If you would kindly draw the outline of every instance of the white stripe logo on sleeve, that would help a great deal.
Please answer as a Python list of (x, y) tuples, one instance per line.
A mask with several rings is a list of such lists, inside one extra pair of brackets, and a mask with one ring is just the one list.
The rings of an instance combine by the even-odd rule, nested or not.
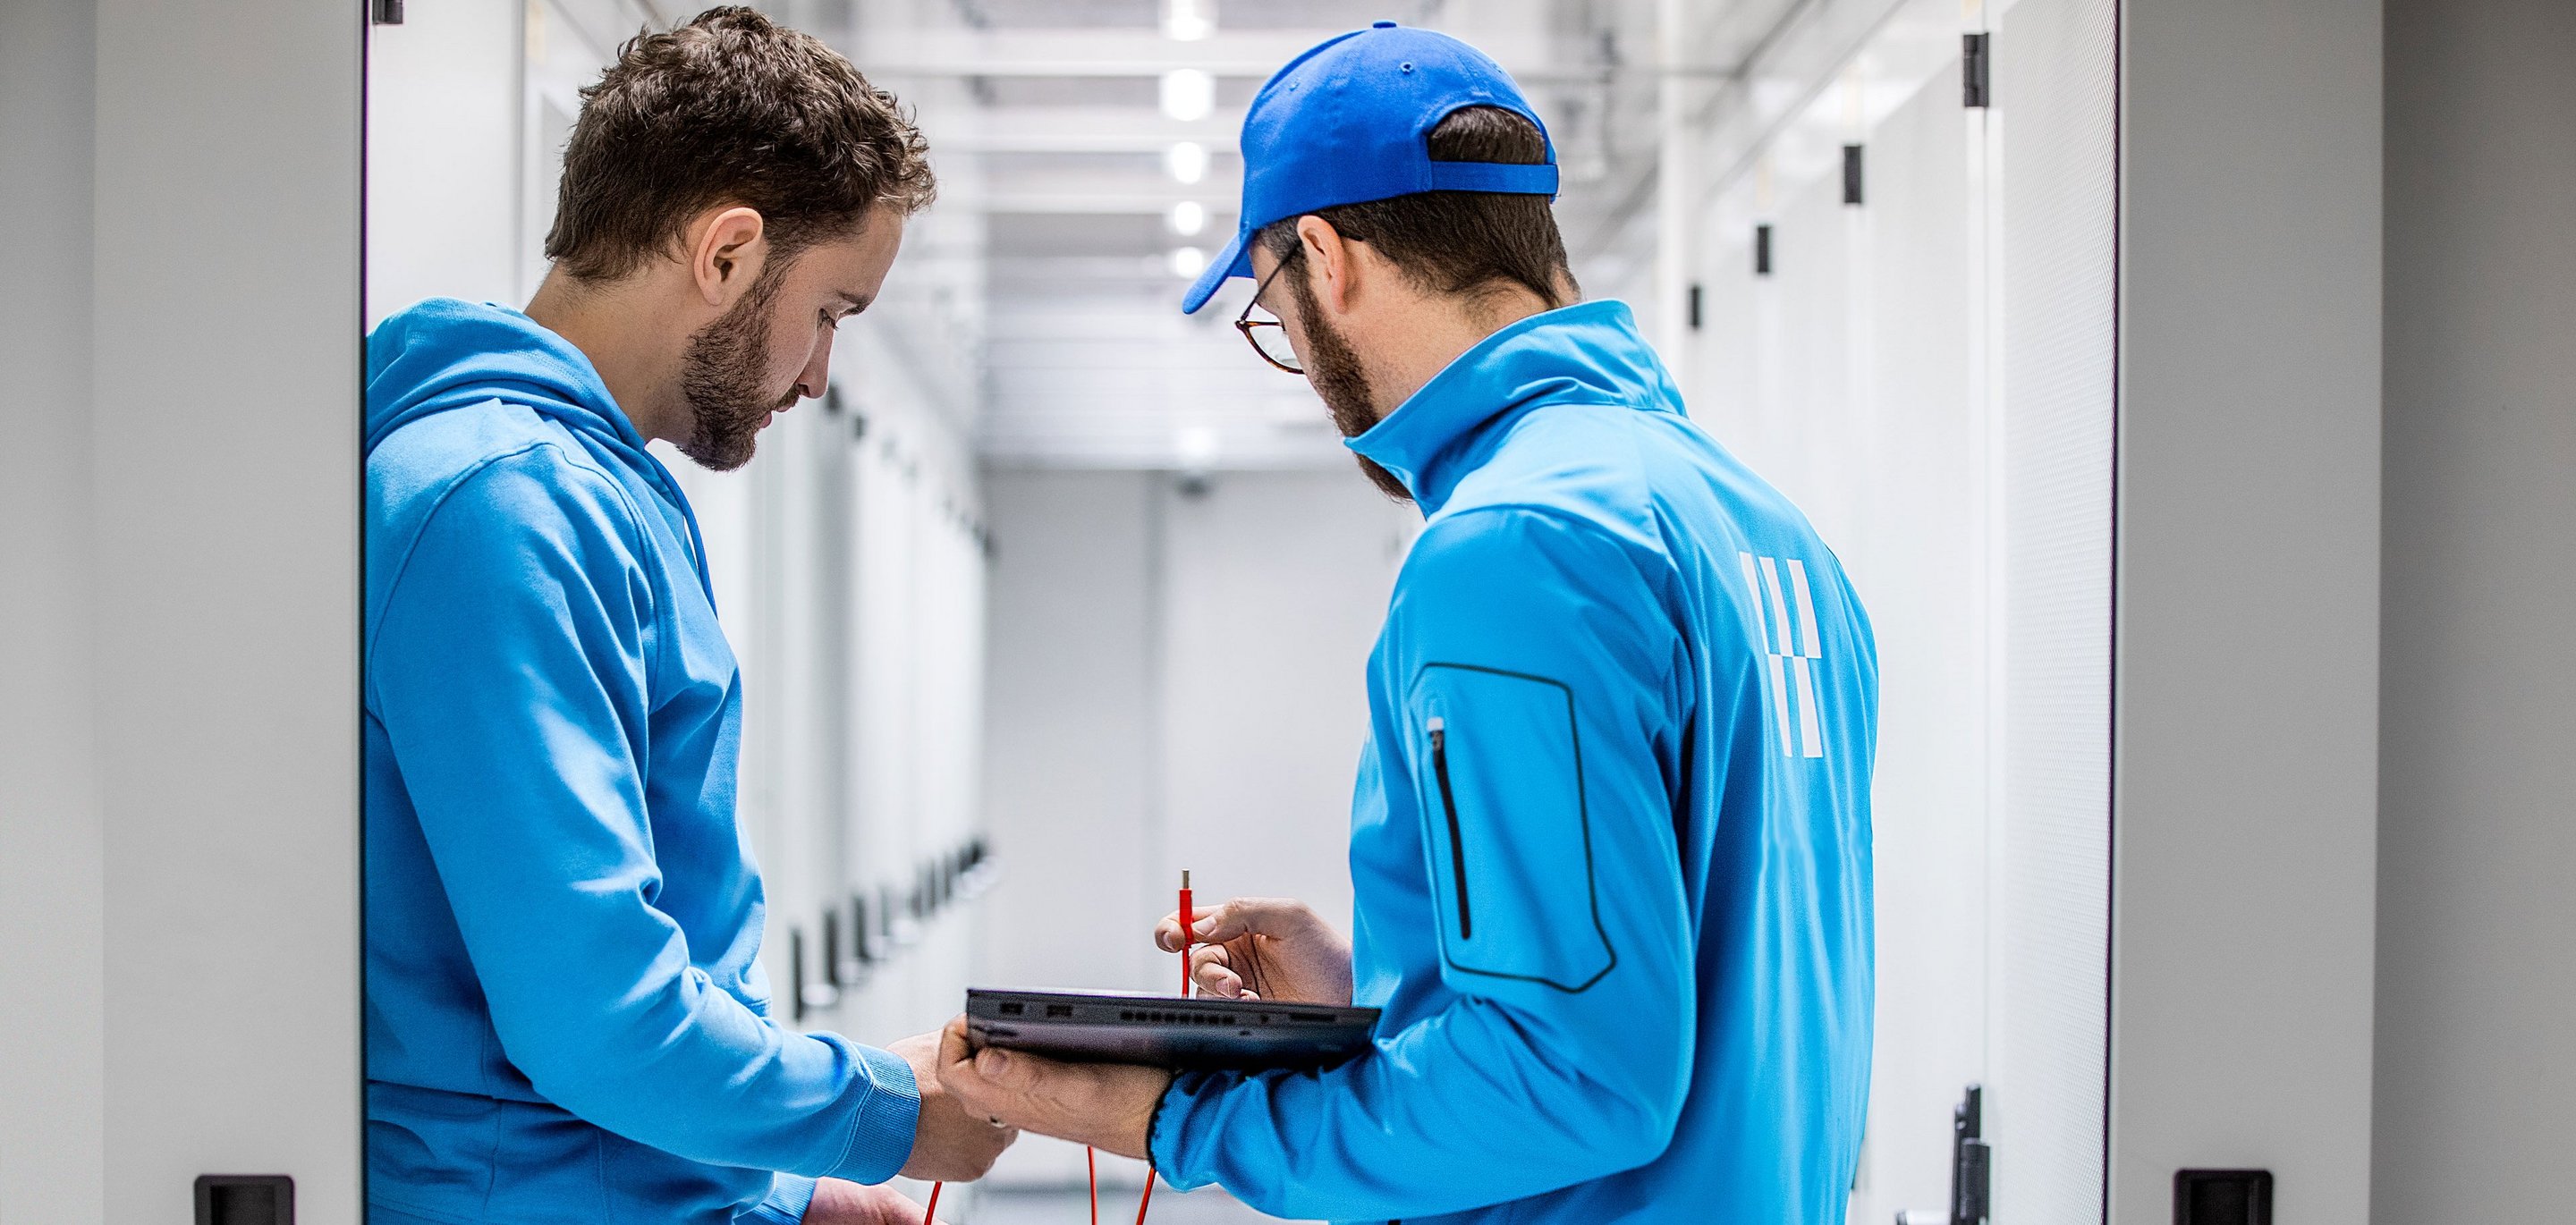
[(1806, 567), (1800, 559), (1782, 559), (1739, 552), (1744, 579), (1755, 608), (1757, 635), (1767, 658), (1768, 682), (1784, 757), (1823, 758), (1824, 748), (1815, 674), (1822, 665), (1821, 643)]

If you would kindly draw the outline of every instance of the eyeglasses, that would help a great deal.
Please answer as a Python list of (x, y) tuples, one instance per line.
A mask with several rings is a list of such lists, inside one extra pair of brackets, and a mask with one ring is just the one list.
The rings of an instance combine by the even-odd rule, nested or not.
[(1283, 323), (1275, 319), (1253, 319), (1251, 315), (1271, 281), (1275, 280), (1291, 261), (1282, 261), (1259, 284), (1254, 295), (1234, 324), (1259, 355), (1272, 366), (1285, 372), (1302, 376), (1304, 372), (1287, 337)]

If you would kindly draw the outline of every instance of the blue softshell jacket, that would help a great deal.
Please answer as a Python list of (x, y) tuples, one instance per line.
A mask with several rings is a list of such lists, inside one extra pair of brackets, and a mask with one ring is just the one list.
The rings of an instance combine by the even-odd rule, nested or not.
[(546, 1225), (790, 1223), (802, 1219), (816, 1175), (882, 1182), (908, 1157), (919, 1106), (905, 1061), (828, 1035), (791, 1033), (770, 1020), (770, 989), (757, 961), (764, 918), (762, 884), (735, 812), (741, 681), (713, 605), (688, 503), (578, 349), (514, 310), (434, 298), (387, 320), (368, 338), (363, 652), (368, 1193), (373, 1221)]
[(1870, 628), (1838, 562), (1796, 508), (1685, 418), (1674, 386), (1620, 302), (1552, 310), (1508, 326), (1466, 353), (1351, 446), (1406, 482), (1427, 520), (1401, 570), (1367, 676), (1372, 729), (1356, 787), (1350, 847), (1355, 903), (1355, 1000), (1384, 1009), (1372, 1051), (1327, 1072), (1184, 1074), (1161, 1102), (1151, 1135), (1154, 1164), (1182, 1187), (1217, 1182), (1265, 1213), (1344, 1220), (1841, 1225), (1862, 1139), (1874, 1013), (1869, 784), (1874, 750), (1876, 667)]

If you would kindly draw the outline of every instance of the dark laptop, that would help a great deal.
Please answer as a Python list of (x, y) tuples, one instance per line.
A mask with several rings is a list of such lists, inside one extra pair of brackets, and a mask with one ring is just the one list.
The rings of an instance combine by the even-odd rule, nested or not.
[(1070, 1060), (1128, 1063), (1177, 1068), (1269, 1069), (1322, 1067), (1346, 1061), (1369, 1048), (1379, 1009), (1169, 996), (1069, 993), (971, 988), (966, 1009), (971, 1034), (978, 1043)]

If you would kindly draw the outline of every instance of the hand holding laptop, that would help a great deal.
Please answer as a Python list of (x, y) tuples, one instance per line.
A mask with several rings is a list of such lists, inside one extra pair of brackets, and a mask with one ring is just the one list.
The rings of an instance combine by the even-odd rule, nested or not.
[(1000, 1125), (1069, 1140), (1132, 1158), (1145, 1158), (1154, 1108), (1174, 1078), (1170, 1070), (1131, 1064), (1073, 1063), (989, 1046), (976, 1050), (970, 1042), (968, 1018), (960, 1015), (941, 1032), (938, 1079), (948, 1095)]

